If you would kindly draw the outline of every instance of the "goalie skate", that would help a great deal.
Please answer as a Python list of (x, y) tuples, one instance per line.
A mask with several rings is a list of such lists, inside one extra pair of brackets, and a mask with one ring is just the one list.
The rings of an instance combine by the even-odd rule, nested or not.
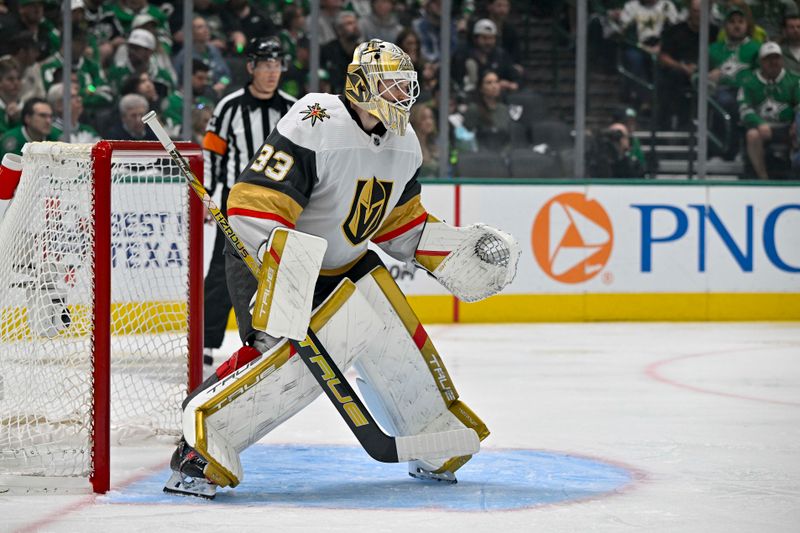
[(442, 482), (448, 484), (456, 484), (457, 480), (454, 473), (449, 471), (446, 471), (439, 473), (427, 468), (427, 465), (423, 462), (418, 460), (409, 462), (409, 476), (421, 480)]
[(173, 472), (164, 487), (164, 492), (212, 499), (215, 497), (217, 485), (206, 479), (204, 475), (204, 470), (208, 462), (182, 439), (169, 462)]

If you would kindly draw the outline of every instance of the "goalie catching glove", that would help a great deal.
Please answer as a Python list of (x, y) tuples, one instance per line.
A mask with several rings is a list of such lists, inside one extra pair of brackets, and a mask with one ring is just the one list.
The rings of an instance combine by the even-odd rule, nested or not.
[(440, 283), (461, 300), (467, 302), (475, 302), (496, 294), (513, 281), (516, 273), (520, 252), (519, 244), (512, 235), (483, 224), (475, 224), (465, 227), (454, 227), (430, 217), (423, 230), (415, 255), (415, 262), (432, 274)]

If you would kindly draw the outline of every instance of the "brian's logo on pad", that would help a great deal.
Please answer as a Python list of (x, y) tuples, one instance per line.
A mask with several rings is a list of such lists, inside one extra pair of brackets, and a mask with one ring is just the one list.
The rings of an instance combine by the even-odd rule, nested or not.
[(613, 243), (613, 229), (608, 215), (603, 207), (595, 200), (587, 199), (583, 193), (564, 193), (553, 198), (546, 203), (536, 216), (532, 232), (532, 245), (535, 258), (542, 269), (550, 278), (563, 283), (579, 283), (591, 279), (601, 271), (609, 259)]
[(382, 181), (374, 177), (370, 179), (359, 179), (356, 184), (356, 188), (349, 214), (343, 225), (343, 231), (350, 244), (357, 245), (372, 236), (380, 227), (387, 209), (394, 184), (390, 181)]

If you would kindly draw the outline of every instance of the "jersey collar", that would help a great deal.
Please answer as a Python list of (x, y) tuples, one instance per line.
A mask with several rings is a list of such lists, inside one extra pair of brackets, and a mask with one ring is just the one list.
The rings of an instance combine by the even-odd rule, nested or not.
[(785, 76), (786, 72), (785, 67), (774, 80), (767, 80), (762, 74), (760, 69), (756, 70), (756, 75), (761, 82), (765, 84), (776, 84), (780, 83)]
[(344, 95), (338, 95), (338, 97), (350, 115), (352, 119), (363, 132), (370, 136), (375, 135), (382, 137), (387, 131), (387, 130), (383, 123), (379, 121), (370, 131), (366, 130), (361, 123), (361, 122), (351, 104)]
[(244, 104), (248, 107), (253, 108), (270, 108), (281, 109), (280, 102), (284, 99), (279, 95), (279, 91), (276, 89), (272, 97), (265, 99), (261, 99), (257, 98), (250, 92), (249, 88), (252, 82), (249, 82), (245, 87), (242, 99)]

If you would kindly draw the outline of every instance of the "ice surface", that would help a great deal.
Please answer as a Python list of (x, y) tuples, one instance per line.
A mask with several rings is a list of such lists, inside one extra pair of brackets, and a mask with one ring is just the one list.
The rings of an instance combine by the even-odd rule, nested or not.
[[(251, 474), (236, 490), (224, 491), (212, 502), (161, 495), (159, 486), (171, 449), (162, 445), (148, 448), (115, 448), (112, 456), (114, 492), (105, 497), (0, 494), (0, 531), (188, 531), (467, 531), (501, 531), (794, 532), (800, 530), (800, 323), (616, 324), (561, 324), (428, 326), (462, 397), (486, 422), (492, 433), (472, 462), (459, 471), (458, 486), (432, 485), (408, 478), (402, 465), (383, 465), (370, 461), (324, 397), (272, 433), (246, 456)], [(229, 334), (225, 347), (233, 349), (237, 338)]]

